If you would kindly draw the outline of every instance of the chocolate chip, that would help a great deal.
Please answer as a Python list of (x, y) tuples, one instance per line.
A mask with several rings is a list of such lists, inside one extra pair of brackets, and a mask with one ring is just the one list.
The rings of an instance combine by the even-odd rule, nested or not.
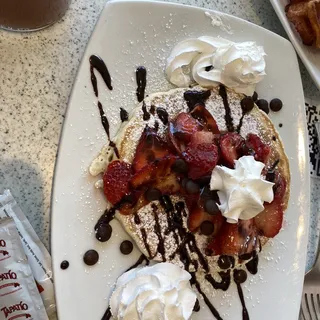
[(212, 70), (213, 69), (215, 68), (211, 65), (210, 66), (206, 66), (205, 69), (206, 72), (208, 72)]
[(200, 310), (200, 304), (198, 299), (197, 298), (193, 309), (194, 312), (199, 312)]
[(185, 186), (187, 193), (192, 194), (198, 193), (200, 190), (200, 189), (199, 185), (194, 182), (195, 181), (189, 180), (186, 183), (186, 188)]
[(281, 123), (279, 123), (279, 127), (282, 127), (284, 125)]
[(122, 254), (127, 255), (131, 253), (133, 249), (133, 245), (131, 241), (127, 240), (126, 240), (122, 242), (120, 246), (120, 250)]
[(273, 136), (272, 139), (274, 141), (276, 141), (276, 136)]
[(270, 102), (270, 109), (275, 112), (280, 111), (282, 108), (283, 104), (281, 100), (277, 98), (273, 99)]
[(147, 190), (145, 194), (146, 199), (149, 201), (159, 200), (159, 198), (160, 198), (162, 194), (161, 191), (155, 188), (151, 188)]
[(268, 101), (267, 101), (263, 99), (260, 99), (256, 101), (256, 103), (260, 110), (264, 111), (267, 114), (269, 114), (269, 106)]
[(214, 226), (212, 222), (210, 221), (204, 221), (200, 226), (200, 230), (202, 234), (207, 236), (211, 235), (214, 231)]
[(62, 261), (60, 266), (62, 270), (66, 270), (69, 266), (69, 262), (65, 260), (63, 261)]
[(102, 223), (98, 225), (96, 229), (96, 239), (101, 242), (105, 242), (109, 240), (112, 234), (112, 227), (108, 224)]
[(234, 258), (232, 256), (222, 255), (220, 255), (218, 261), (218, 265), (222, 270), (228, 269), (234, 266)]
[(200, 178), (195, 180), (195, 181), (200, 187), (204, 187), (208, 185), (209, 185), (211, 178), (211, 176), (204, 176)]
[(256, 91), (255, 91), (252, 96), (253, 101), (257, 101), (258, 97), (258, 95)]
[(182, 159), (177, 159), (172, 166), (172, 170), (175, 172), (180, 174), (184, 174), (188, 172), (188, 166), (186, 162)]
[(206, 201), (205, 200), (204, 207), (205, 210), (208, 214), (213, 215), (219, 213), (219, 209), (215, 201), (211, 199), (210, 199)]
[(83, 259), (84, 263), (90, 266), (94, 265), (98, 262), (99, 258), (99, 255), (97, 251), (92, 249), (93, 250), (88, 250), (84, 255)]
[(253, 101), (252, 97), (246, 97), (241, 100), (241, 107), (244, 113), (249, 112), (253, 109), (254, 105), (254, 101)]
[(238, 284), (244, 283), (245, 282), (247, 278), (247, 274), (246, 271), (245, 271), (241, 269), (235, 269), (234, 272), (233, 277), (234, 275), (234, 281)]

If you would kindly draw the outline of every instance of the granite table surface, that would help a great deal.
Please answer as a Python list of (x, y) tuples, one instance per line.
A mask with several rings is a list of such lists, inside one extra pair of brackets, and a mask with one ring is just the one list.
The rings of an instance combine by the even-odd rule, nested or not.
[[(47, 249), (50, 243), (50, 200), (54, 167), (61, 129), (68, 100), (80, 61), (89, 38), (106, 0), (74, 0), (63, 19), (51, 27), (39, 32), (22, 34), (0, 31), (0, 186), (0, 193), (8, 187), (14, 195)], [(178, 2), (213, 9), (234, 15), (259, 25), (287, 38), (286, 34), (269, 1), (265, 0), (179, 0)], [(320, 180), (311, 178), (311, 222), (307, 269), (312, 265), (313, 254), (317, 246), (318, 215), (320, 203)], [(304, 66), (300, 62), (300, 67), (305, 96), (320, 101), (320, 93), (312, 81)]]

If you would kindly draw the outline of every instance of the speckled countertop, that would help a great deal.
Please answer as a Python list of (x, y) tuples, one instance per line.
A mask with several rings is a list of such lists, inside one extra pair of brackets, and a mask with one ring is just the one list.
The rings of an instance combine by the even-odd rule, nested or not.
[[(100, 13), (105, 4), (105, 0), (74, 0), (69, 10), (63, 19), (52, 27), (36, 33), (22, 34), (0, 31), (0, 152), (0, 193), (6, 188), (10, 188), (38, 234), (46, 246), (49, 247), (50, 199), (54, 166), (61, 128), (69, 96), (83, 52)], [(286, 38), (286, 34), (268, 0), (182, 0), (177, 2), (199, 6), (217, 10), (238, 16), (275, 32)], [(319, 196), (320, 180), (311, 179), (311, 222), (312, 228), (309, 249), (308, 268), (312, 263), (312, 254), (316, 247), (316, 234), (320, 201)], [(300, 64), (305, 96), (320, 101), (320, 94), (304, 67)]]

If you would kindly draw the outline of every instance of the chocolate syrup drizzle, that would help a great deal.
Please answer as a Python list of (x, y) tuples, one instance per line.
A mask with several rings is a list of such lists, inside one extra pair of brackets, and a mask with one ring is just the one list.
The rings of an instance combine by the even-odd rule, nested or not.
[[(107, 67), (104, 62), (101, 58), (95, 55), (91, 55), (89, 59), (90, 65), (91, 80), (94, 92), (97, 98), (98, 96), (98, 92), (97, 79), (94, 73), (94, 69), (96, 69), (100, 74), (109, 90), (113, 90), (113, 88), (111, 84), (111, 77), (107, 68)], [(103, 128), (104, 128), (109, 140), (109, 146), (113, 148), (116, 156), (119, 158), (119, 152), (117, 148), (115, 143), (110, 139), (110, 132), (109, 128), (110, 128), (108, 120), (103, 109), (103, 107), (100, 101), (98, 101), (98, 105), (101, 121)]]
[(109, 90), (112, 90), (113, 88), (111, 84), (111, 77), (107, 67), (104, 62), (99, 56), (95, 55), (91, 55), (89, 59), (90, 65), (91, 80), (96, 97), (98, 97), (98, 90), (97, 81), (96, 77), (94, 73), (94, 69), (96, 69), (100, 74)]
[(236, 283), (238, 292), (242, 307), (242, 319), (245, 320), (250, 320), (248, 312), (246, 307), (243, 293), (242, 288), (240, 283)]
[(142, 102), (144, 100), (145, 94), (145, 90), (147, 81), (146, 80), (146, 76), (147, 72), (145, 67), (141, 66), (136, 69), (136, 76), (137, 88), (136, 93), (138, 101), (138, 102)]
[(128, 112), (124, 109), (120, 107), (120, 118), (122, 122), (128, 121)]
[[(205, 302), (215, 318), (218, 320), (223, 320), (219, 313), (202, 290), (200, 284), (196, 278), (195, 272), (190, 270), (191, 264), (197, 272), (200, 263), (203, 269), (208, 273), (209, 267), (207, 259), (201, 252), (196, 243), (194, 234), (183, 227), (183, 216), (187, 215), (184, 202), (177, 202), (174, 206), (169, 196), (163, 195), (160, 200), (160, 204), (165, 210), (167, 214), (168, 227), (164, 234), (172, 233), (175, 240), (179, 246), (177, 250), (171, 255), (170, 260), (178, 254), (181, 261), (184, 265), (186, 270), (191, 274), (192, 278), (190, 282), (196, 287), (198, 291), (203, 297)], [(95, 95), (98, 97), (97, 79), (94, 73), (94, 68), (100, 73), (108, 88), (112, 91), (111, 78), (107, 68), (102, 59), (96, 56), (90, 56), (90, 63), (91, 79)], [(195, 91), (189, 90), (184, 93), (184, 97), (187, 102), (190, 111), (192, 111), (196, 105), (200, 103), (204, 105), (206, 100), (210, 97), (211, 91)], [(220, 289), (225, 291), (229, 288), (231, 281), (231, 270), (218, 272), (222, 280), (217, 282), (210, 274), (205, 275), (206, 280), (216, 289)], [(143, 67), (138, 67), (136, 71), (137, 89), (137, 98), (139, 102), (144, 100), (146, 81), (146, 69)], [(228, 131), (234, 131), (233, 121), (227, 95), (226, 88), (221, 85), (219, 89), (219, 93), (223, 100), (225, 111), (225, 119)], [(155, 221), (155, 232), (159, 240), (157, 251), (161, 254), (163, 262), (166, 261), (164, 241), (161, 231), (157, 210), (157, 205), (152, 205)], [(143, 114), (143, 119), (146, 121), (150, 119), (150, 113), (154, 115), (156, 111), (160, 120), (166, 125), (168, 122), (168, 113), (162, 108), (157, 108), (152, 105), (149, 113), (144, 102), (142, 106)], [(108, 224), (112, 221), (117, 210), (121, 207), (121, 203), (104, 212), (95, 226), (96, 233), (100, 225)], [(110, 140), (109, 123), (103, 109), (102, 104), (98, 101), (98, 106), (101, 118), (101, 122), (110, 141), (110, 146), (114, 148), (115, 154), (119, 157), (118, 151), (114, 143)], [(248, 312), (246, 308), (241, 284), (237, 283), (237, 287), (243, 310), (243, 320), (249, 320)], [(257, 273), (258, 257), (257, 255), (245, 264), (249, 272), (253, 274)], [(149, 259), (153, 258), (149, 244), (147, 241), (147, 234), (145, 228), (140, 229), (145, 247), (149, 255)], [(149, 263), (147, 256), (141, 255), (138, 261), (127, 270), (131, 270), (145, 261), (147, 266)], [(124, 109), (120, 108), (120, 116), (122, 122), (128, 120), (128, 114)], [(112, 316), (109, 306), (101, 320), (109, 320)], [(137, 225), (141, 223), (139, 215), (135, 213), (134, 221)], [(200, 262), (192, 260), (190, 253), (196, 253)], [(241, 122), (238, 128), (241, 128)]]
[(189, 90), (184, 93), (184, 98), (186, 101), (190, 112), (191, 111), (192, 111), (197, 104), (202, 104), (204, 105), (206, 100), (210, 97), (211, 93), (211, 90), (203, 91)]
[(227, 129), (229, 132), (233, 132), (234, 130), (233, 119), (231, 115), (231, 111), (228, 100), (227, 92), (225, 86), (221, 85), (220, 84), (219, 90), (219, 94), (221, 97), (222, 98), (225, 110), (225, 118)]

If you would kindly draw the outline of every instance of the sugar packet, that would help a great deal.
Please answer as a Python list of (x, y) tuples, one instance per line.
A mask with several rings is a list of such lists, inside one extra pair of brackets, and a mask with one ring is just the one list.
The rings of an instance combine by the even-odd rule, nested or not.
[(48, 316), (53, 316), (56, 312), (56, 307), (54, 295), (54, 291), (51, 261), (51, 256), (39, 238), (9, 190), (5, 190), (3, 194), (0, 197), (0, 218), (11, 217), (14, 221), (30, 266), (44, 305)]
[(0, 219), (0, 319), (12, 320), (19, 318), (27, 318), (35, 320), (48, 320), (48, 318), (41, 298), (25, 253), (13, 219), (9, 218)]

